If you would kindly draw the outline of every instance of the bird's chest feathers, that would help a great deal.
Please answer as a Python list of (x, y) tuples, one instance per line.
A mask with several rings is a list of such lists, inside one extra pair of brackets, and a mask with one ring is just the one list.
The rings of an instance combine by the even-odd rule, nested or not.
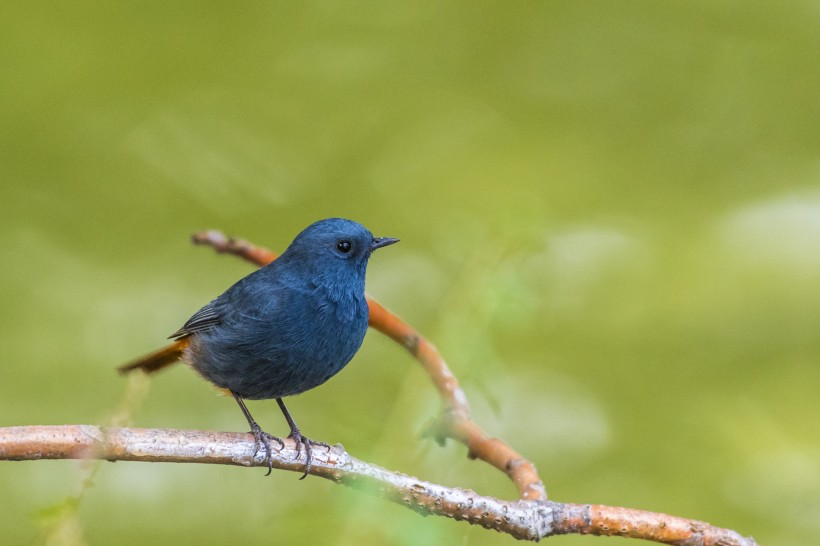
[(368, 316), (368, 309), (362, 286), (353, 286), (330, 282), (322, 279), (313, 279), (294, 295), (294, 300), (288, 305), (291, 316), (287, 333), (280, 332), (289, 338), (286, 342), (291, 348), (295, 346), (300, 348), (306, 358), (322, 360), (349, 359), (360, 346), (367, 328)]
[(367, 318), (367, 307), (362, 288), (358, 289), (336, 283), (330, 284), (326, 283), (317, 285), (312, 283), (314, 285), (309, 287), (309, 293), (308, 298), (315, 316), (320, 322), (335, 323), (355, 322), (361, 321), (363, 316)]

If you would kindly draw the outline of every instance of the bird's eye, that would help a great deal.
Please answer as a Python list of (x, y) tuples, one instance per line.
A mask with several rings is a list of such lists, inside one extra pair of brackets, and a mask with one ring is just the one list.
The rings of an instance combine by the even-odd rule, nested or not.
[(342, 240), (337, 242), (336, 247), (339, 252), (344, 253), (344, 254), (349, 253), (352, 248), (352, 243), (351, 245), (350, 241), (344, 240)]

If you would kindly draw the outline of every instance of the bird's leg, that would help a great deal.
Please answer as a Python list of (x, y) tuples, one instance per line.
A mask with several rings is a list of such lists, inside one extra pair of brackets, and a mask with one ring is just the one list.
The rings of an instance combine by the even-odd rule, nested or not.
[[(271, 436), (263, 431), (253, 418), (250, 413), (241, 397), (235, 391), (230, 391), (240, 407), (251, 428), (250, 432), (254, 435), (255, 443), (255, 448), (252, 456), (254, 459), (261, 446), (264, 446), (266, 451), (266, 461), (268, 468), (266, 476), (271, 473), (273, 461), (272, 456), (272, 450), (270, 442)], [(285, 445), (277, 438), (283, 449)]]
[(296, 445), (297, 453), (297, 459), (301, 453), (302, 447), (304, 447), (306, 456), (306, 466), (305, 471), (300, 480), (305, 478), (308, 474), (311, 468), (312, 460), (312, 445), (321, 445), (330, 449), (329, 445), (323, 442), (314, 441), (302, 435), (281, 398), (277, 398), (276, 400), (290, 428), (289, 438), (293, 439)]

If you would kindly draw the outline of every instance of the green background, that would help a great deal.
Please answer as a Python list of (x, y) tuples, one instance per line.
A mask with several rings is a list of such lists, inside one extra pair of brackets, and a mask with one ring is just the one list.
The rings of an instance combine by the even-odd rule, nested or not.
[[(368, 291), (435, 342), (463, 383), (479, 423), (535, 461), (553, 500), (621, 505), (707, 520), (775, 546), (820, 543), (820, 333), (820, 9), (817, 2), (421, 2), (140, 2), (4, 3), (0, 10), (0, 347), (0, 425), (108, 423), (127, 387), (113, 367), (161, 345), (192, 313), (252, 268), (242, 261), (189, 246), (189, 233), (215, 227), (281, 251), (306, 224), (328, 215), (356, 218), (378, 235), (401, 237), (403, 242), (376, 255), (368, 272)], [(441, 518), (422, 518), (404, 508), (312, 477), (300, 483), (294, 473), (195, 465), (101, 463), (94, 474), (76, 461), (0, 463), (0, 525), (4, 543), (173, 544), (183, 543), (510, 544), (511, 538)], [(310, 437), (343, 444), (355, 456), (432, 481), (511, 499), (516, 491), (500, 472), (466, 458), (463, 445), (438, 446), (419, 435), (440, 404), (419, 366), (397, 346), (373, 331), (350, 366), (328, 384), (288, 402), (299, 424)], [(156, 377), (132, 421), (135, 426), (246, 430), (241, 412), (183, 366)], [(273, 401), (249, 405), (264, 428), (282, 435), (286, 427)], [(557, 537), (552, 545), (621, 544), (623, 539)]]

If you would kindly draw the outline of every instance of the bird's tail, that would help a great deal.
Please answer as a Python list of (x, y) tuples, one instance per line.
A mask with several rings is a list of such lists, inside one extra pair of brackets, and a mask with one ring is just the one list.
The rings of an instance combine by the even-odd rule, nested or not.
[(141, 369), (147, 373), (154, 373), (176, 362), (182, 357), (184, 349), (187, 347), (189, 342), (187, 338), (183, 338), (159, 350), (149, 354), (129, 363), (119, 367), (118, 370), (121, 374), (125, 374), (137, 369)]

